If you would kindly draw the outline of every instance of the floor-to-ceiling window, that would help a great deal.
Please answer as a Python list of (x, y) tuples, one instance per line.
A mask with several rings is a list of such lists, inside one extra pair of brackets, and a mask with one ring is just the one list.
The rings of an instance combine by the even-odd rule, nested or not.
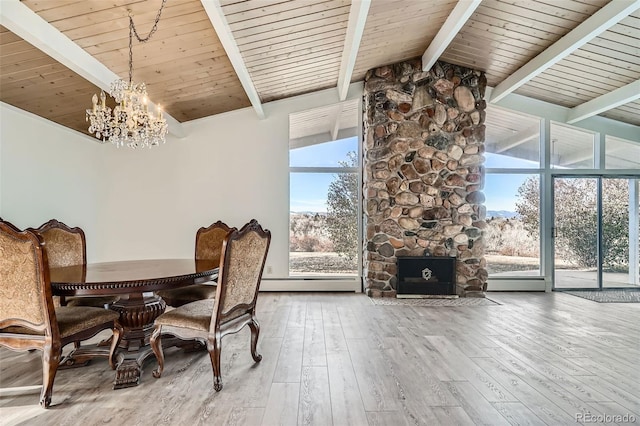
[(601, 252), (602, 275), (601, 280), (602, 288), (640, 286), (640, 280), (638, 276), (638, 266), (640, 259), (638, 253), (639, 235), (638, 212), (640, 208), (638, 197), (639, 178), (611, 177), (603, 177), (601, 181), (602, 187), (601, 191), (602, 204), (601, 226), (602, 230)]
[(612, 177), (596, 176), (591, 177), (569, 176), (554, 176), (554, 281), (556, 289), (588, 289), (630, 287), (639, 286), (638, 271), (638, 233), (638, 187), (640, 179), (633, 177), (616, 176)]
[(491, 278), (518, 277), (541, 277), (540, 260), (540, 152), (541, 119), (493, 106), (487, 109), (485, 144), (486, 150), (484, 193), (486, 197), (485, 257), (487, 262), (487, 269)]
[(486, 150), (484, 191), (486, 196), (485, 256), (491, 280), (505, 280), (547, 279), (548, 287), (556, 289), (626, 287), (639, 285), (639, 217), (640, 143), (603, 135), (591, 130), (552, 121), (490, 105), (487, 109), (485, 146)]
[(596, 133), (557, 123), (550, 123), (550, 159), (553, 199), (552, 219), (553, 279), (555, 289), (593, 289), (638, 286), (638, 179), (640, 175), (640, 145), (616, 138), (602, 138)]
[[(605, 139), (604, 160), (606, 170), (612, 172), (628, 170), (637, 170), (636, 174), (628, 177), (619, 176), (615, 186), (619, 191), (613, 192), (604, 190), (614, 175), (604, 180), (603, 191), (604, 205), (619, 205), (620, 210), (615, 212), (619, 220), (617, 227), (604, 229), (604, 241), (611, 241), (615, 238), (615, 244), (626, 249), (618, 253), (618, 257), (613, 259), (603, 258), (603, 268), (607, 274), (603, 280), (603, 287), (630, 286), (640, 286), (640, 144), (607, 135)], [(627, 262), (623, 262), (626, 253)], [(625, 235), (627, 240), (625, 245)]]
[(553, 230), (554, 248), (554, 282), (555, 288), (598, 288), (598, 244), (600, 227), (598, 223), (598, 178), (592, 177), (572, 177), (556, 176), (553, 181), (554, 203), (554, 226)]
[(361, 245), (360, 241), (359, 220), (361, 207), (360, 180), (360, 155), (358, 131), (358, 102), (351, 101), (290, 115), (290, 168), (289, 209), (290, 213), (289, 242), (289, 276), (294, 277), (334, 277), (359, 275)]

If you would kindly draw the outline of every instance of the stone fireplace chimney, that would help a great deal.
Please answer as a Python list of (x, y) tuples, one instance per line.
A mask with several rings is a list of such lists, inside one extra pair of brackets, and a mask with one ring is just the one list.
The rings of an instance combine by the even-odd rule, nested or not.
[(484, 254), (483, 232), (486, 212), (482, 190), (484, 178), (484, 123), (486, 103), (483, 99), (487, 80), (482, 72), (438, 61), (430, 71), (423, 71), (419, 59), (369, 70), (365, 78), (364, 103), (364, 175), (363, 180), (365, 237), (364, 272), (368, 296), (396, 296), (397, 256), (450, 256), (456, 258), (456, 293), (461, 296), (484, 297), (488, 276)]

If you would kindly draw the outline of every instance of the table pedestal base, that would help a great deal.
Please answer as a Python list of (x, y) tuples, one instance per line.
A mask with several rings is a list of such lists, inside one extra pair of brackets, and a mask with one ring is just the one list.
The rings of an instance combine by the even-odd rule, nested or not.
[(146, 348), (145, 350), (134, 353), (126, 353), (122, 352), (118, 353), (117, 358), (116, 376), (113, 385), (113, 389), (120, 389), (128, 387), (136, 386), (140, 383), (140, 379), (143, 364), (147, 357), (152, 356), (153, 352), (150, 348)]
[(113, 388), (118, 389), (139, 385), (143, 365), (146, 359), (154, 354), (149, 345), (150, 336), (153, 329), (154, 320), (166, 310), (166, 303), (156, 295), (130, 294), (113, 303), (110, 308), (120, 313), (120, 322), (124, 330), (123, 336), (118, 348), (116, 359), (116, 375)]
[[(154, 355), (149, 343), (154, 320), (166, 310), (166, 304), (162, 299), (155, 295), (144, 297), (138, 294), (132, 294), (115, 302), (110, 308), (120, 313), (120, 322), (123, 327), (123, 336), (115, 354), (116, 374), (112, 389), (120, 389), (139, 385), (144, 362)], [(73, 350), (61, 360), (59, 368), (63, 369), (80, 367), (88, 365), (92, 359), (97, 357), (108, 358), (111, 342), (111, 337), (95, 345), (78, 347)], [(192, 340), (183, 340), (174, 336), (165, 336), (162, 340), (163, 349), (175, 346), (187, 352), (206, 350), (206, 342), (200, 339)]]

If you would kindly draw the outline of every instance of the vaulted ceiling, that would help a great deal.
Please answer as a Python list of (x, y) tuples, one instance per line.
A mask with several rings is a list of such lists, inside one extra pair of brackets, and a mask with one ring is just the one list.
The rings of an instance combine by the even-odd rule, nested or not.
[[(145, 82), (150, 98), (169, 114), (170, 131), (180, 136), (182, 122), (251, 106), (259, 117), (264, 117), (263, 103), (333, 87), (344, 100), (349, 82), (361, 81), (371, 68), (421, 56), (425, 67), (440, 60), (484, 71), (492, 89), (490, 102), (499, 105), (504, 96), (515, 93), (570, 108), (564, 121), (574, 123), (596, 114), (640, 126), (640, 0), (245, 0), (167, 0), (155, 35), (144, 45), (133, 40), (134, 82)], [(142, 38), (151, 30), (162, 0), (0, 0), (0, 100), (86, 134), (85, 109), (91, 107), (91, 96), (102, 89), (107, 90), (112, 79), (128, 78), (128, 15), (129, 11)]]

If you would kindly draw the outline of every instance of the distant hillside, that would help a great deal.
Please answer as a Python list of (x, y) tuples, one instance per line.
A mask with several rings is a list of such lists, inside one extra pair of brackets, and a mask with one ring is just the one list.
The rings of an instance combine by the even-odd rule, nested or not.
[[(502, 210), (488, 210), (486, 214), (486, 218), (501, 218), (510, 219), (518, 216), (517, 212)], [(295, 216), (319, 216), (323, 217), (328, 216), (326, 212), (299, 211), (290, 211), (290, 215)]]
[(497, 218), (509, 218), (507, 219), (513, 218), (518, 216), (519, 215), (515, 212), (503, 210), (488, 210), (485, 217), (490, 218), (492, 217)]
[(312, 215), (327, 216), (327, 214), (326, 212), (322, 212), (304, 211), (290, 211), (290, 215)]

